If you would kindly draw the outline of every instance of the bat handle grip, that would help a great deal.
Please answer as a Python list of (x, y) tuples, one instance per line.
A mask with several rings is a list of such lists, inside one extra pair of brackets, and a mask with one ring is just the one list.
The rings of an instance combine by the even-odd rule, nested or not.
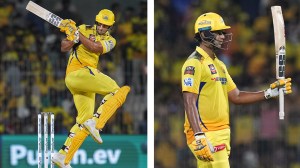
[(283, 88), (280, 88), (279, 91), (279, 118), (280, 120), (284, 120), (284, 95)]

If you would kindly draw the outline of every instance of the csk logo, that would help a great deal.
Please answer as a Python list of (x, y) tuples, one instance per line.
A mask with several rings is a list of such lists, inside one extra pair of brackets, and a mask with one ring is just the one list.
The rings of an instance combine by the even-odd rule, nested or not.
[(108, 16), (103, 16), (103, 20), (108, 20)]

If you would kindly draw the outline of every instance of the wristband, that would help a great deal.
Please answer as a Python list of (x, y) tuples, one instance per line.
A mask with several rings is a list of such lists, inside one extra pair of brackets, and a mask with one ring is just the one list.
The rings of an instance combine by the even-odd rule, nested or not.
[(202, 138), (205, 138), (205, 136), (204, 132), (198, 132), (194, 134), (196, 140), (198, 140)]

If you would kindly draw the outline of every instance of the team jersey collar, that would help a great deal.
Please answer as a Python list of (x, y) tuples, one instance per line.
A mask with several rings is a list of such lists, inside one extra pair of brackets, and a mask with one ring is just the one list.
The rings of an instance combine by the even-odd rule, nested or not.
[[(209, 58), (207, 57), (211, 58), (209, 56), (203, 49), (198, 46), (197, 45), (196, 50), (199, 54), (203, 56), (203, 58)], [(215, 54), (215, 59), (217, 59), (216, 55)]]

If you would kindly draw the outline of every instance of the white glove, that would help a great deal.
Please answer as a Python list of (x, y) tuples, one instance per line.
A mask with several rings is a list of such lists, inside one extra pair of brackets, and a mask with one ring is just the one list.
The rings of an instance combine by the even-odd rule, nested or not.
[(288, 79), (282, 79), (278, 80), (270, 85), (270, 89), (269, 87), (268, 89), (264, 91), (264, 97), (267, 99), (271, 98), (276, 97), (279, 95), (279, 88), (283, 88), (284, 93), (285, 95), (288, 94), (292, 93), (291, 82), (291, 78), (286, 78)]

